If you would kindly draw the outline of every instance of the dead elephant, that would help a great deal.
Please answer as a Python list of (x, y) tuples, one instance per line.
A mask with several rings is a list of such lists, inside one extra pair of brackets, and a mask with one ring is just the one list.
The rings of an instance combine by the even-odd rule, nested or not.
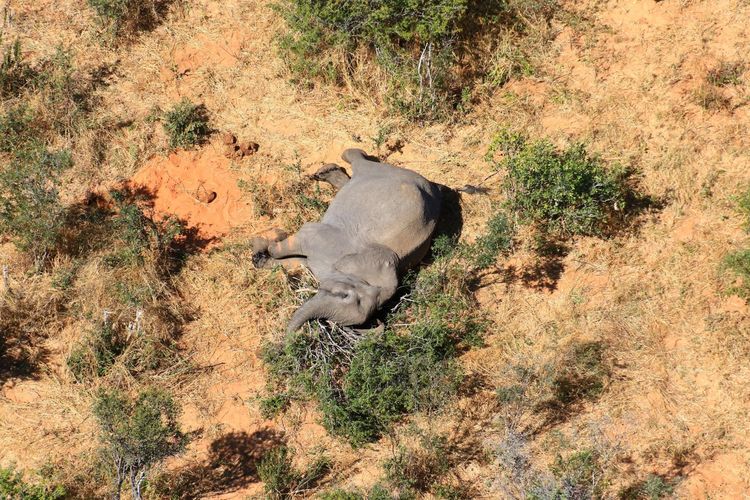
[(333, 164), (326, 165), (315, 174), (314, 178), (327, 181), (339, 189), (320, 222), (306, 223), (296, 234), (289, 236), (279, 232), (276, 241), (257, 237), (253, 241), (255, 265), (267, 267), (277, 264), (301, 264), (309, 268), (320, 283), (318, 293), (296, 311), (288, 325), (287, 332), (295, 331), (310, 319), (325, 318), (345, 326), (362, 325), (396, 292), (399, 275), (419, 263), (427, 251), (441, 211), (442, 189), (415, 172), (373, 160), (360, 149), (347, 149), (341, 157), (351, 165), (352, 175), (350, 179), (343, 167)]

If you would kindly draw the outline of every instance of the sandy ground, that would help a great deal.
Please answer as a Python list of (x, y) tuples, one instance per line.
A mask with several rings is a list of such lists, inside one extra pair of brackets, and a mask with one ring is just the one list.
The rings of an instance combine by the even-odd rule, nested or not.
[[(297, 163), (305, 173), (337, 158), (346, 146), (370, 148), (381, 127), (393, 124), (405, 147), (388, 158), (450, 187), (479, 182), (490, 170), (483, 157), (495, 129), (506, 125), (562, 144), (582, 140), (607, 159), (636, 167), (643, 190), (664, 205), (642, 215), (636, 231), (610, 240), (584, 238), (576, 241), (555, 272), (539, 280), (489, 279), (477, 296), (496, 322), (485, 347), (464, 356), (466, 371), (484, 375), (491, 385), (455, 405), (469, 415), (466, 420), (448, 418), (444, 428), (469, 443), (487, 447), (498, 435), (491, 409), (492, 383), (502, 383), (502, 368), (520, 358), (539, 359), (581, 337), (604, 342), (615, 367), (602, 396), (534, 438), (538, 461), (551, 460), (543, 448), (555, 434), (578, 436), (594, 426), (619, 449), (614, 491), (654, 473), (677, 481), (678, 498), (742, 498), (750, 496), (750, 408), (747, 306), (740, 298), (722, 295), (716, 269), (723, 255), (747, 240), (732, 199), (750, 180), (750, 72), (741, 85), (722, 90), (730, 107), (707, 111), (694, 98), (709, 70), (722, 61), (748, 61), (750, 5), (741, 0), (628, 0), (583, 2), (575, 7), (590, 18), (590, 26), (575, 29), (561, 24), (540, 75), (512, 82), (475, 107), (464, 122), (453, 125), (410, 126), (383, 117), (383, 110), (326, 89), (303, 91), (289, 84), (283, 65), (274, 54), (273, 36), (283, 25), (265, 1), (193, 1), (188, 8), (175, 8), (168, 22), (114, 55), (99, 45), (91, 19), (79, 14), (85, 1), (10, 1), (21, 36), (31, 54), (48, 54), (57, 43), (72, 47), (82, 62), (102, 61), (117, 66), (109, 84), (99, 91), (106, 118), (143, 121), (155, 106), (163, 109), (185, 96), (205, 104), (214, 125), (261, 144), (259, 153), (240, 160), (226, 159), (217, 140), (197, 151), (171, 154), (141, 148), (145, 133), (133, 127), (111, 133), (112, 153), (104, 166), (79, 166), (82, 180), (71, 196), (126, 178), (152, 187), (156, 208), (177, 214), (212, 238), (238, 241), (270, 225), (270, 219), (254, 217), (252, 202), (237, 181), (272, 183), (285, 166)], [(370, 486), (377, 478), (379, 461), (389, 452), (386, 440), (356, 452), (324, 432), (313, 409), (296, 407), (280, 421), (264, 421), (256, 405), (266, 379), (256, 352), (269, 323), (283, 320), (286, 310), (269, 317), (258, 305), (252, 266), (216, 253), (194, 256), (180, 278), (184, 298), (198, 312), (181, 339), (197, 364), (208, 367), (183, 390), (183, 426), (196, 436), (185, 455), (169, 463), (170, 469), (198, 486), (196, 492), (207, 498), (239, 498), (262, 491), (253, 464), (265, 449), (285, 439), (304, 456), (323, 446), (336, 461), (335, 481), (346, 486)], [(35, 467), (93, 443), (87, 396), (72, 391), (61, 363), (69, 346), (51, 336), (51, 362), (39, 378), (7, 381), (0, 391), (0, 462)], [(461, 479), (475, 484), (478, 496), (497, 497), (490, 486), (494, 464), (468, 458), (457, 470)], [(464, 196), (464, 237), (471, 240), (484, 223), (490, 199)], [(526, 271), (530, 260), (521, 255), (499, 264), (504, 270)], [(218, 194), (211, 204), (198, 199), (200, 188)], [(0, 260), (12, 260), (12, 249), (0, 247)]]

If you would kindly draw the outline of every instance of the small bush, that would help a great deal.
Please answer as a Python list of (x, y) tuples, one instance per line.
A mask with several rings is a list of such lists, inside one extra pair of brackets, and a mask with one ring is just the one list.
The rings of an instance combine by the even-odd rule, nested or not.
[(318, 458), (305, 472), (298, 471), (293, 464), (294, 451), (283, 445), (270, 451), (261, 461), (258, 465), (258, 476), (263, 483), (266, 494), (273, 499), (289, 498), (300, 492), (307, 491), (312, 488), (327, 474), (331, 467), (331, 462), (325, 457)]
[[(487, 156), (490, 161), (507, 172), (503, 186), (507, 197), (506, 206), (524, 223), (531, 223), (543, 231), (561, 236), (582, 235), (602, 235), (613, 227), (617, 216), (625, 211), (628, 191), (625, 181), (626, 173), (621, 167), (606, 168), (601, 159), (589, 154), (583, 145), (576, 145), (561, 151), (546, 141), (529, 142), (524, 137), (503, 131), (494, 138)], [(502, 160), (496, 161), (494, 156), (502, 152)]]
[[(0, 98), (4, 99), (9, 97), (18, 96), (28, 85), (33, 84), (36, 77), (36, 73), (28, 64), (24, 62), (21, 50), (20, 40), (16, 39), (13, 43), (4, 48), (0, 48), (2, 50), (0, 64)], [(0, 46), (2, 43), (2, 37), (0, 33)]]
[(735, 281), (727, 289), (728, 293), (737, 295), (747, 300), (750, 299), (750, 249), (743, 249), (731, 253), (725, 256), (721, 267), (724, 273), (729, 275)]
[(20, 104), (16, 106), (9, 107), (3, 115), (0, 115), (0, 151), (7, 153), (11, 153), (24, 148), (34, 138), (34, 132), (32, 124), (34, 118), (32, 113), (25, 104)]
[(179, 453), (184, 449), (187, 439), (179, 428), (178, 419), (180, 409), (169, 394), (157, 389), (145, 389), (133, 401), (120, 391), (102, 389), (98, 394), (93, 410), (100, 427), (100, 438), (104, 454), (111, 459), (115, 494), (119, 497), (123, 482), (127, 479), (130, 483), (133, 499), (141, 500), (141, 489), (152, 467), (164, 459)]
[(565, 354), (559, 364), (558, 373), (553, 382), (553, 387), (555, 399), (564, 406), (584, 399), (594, 399), (600, 395), (604, 389), (605, 380), (608, 375), (608, 370), (603, 359), (604, 347), (600, 342), (575, 343)]
[(0, 231), (11, 236), (19, 249), (28, 253), (39, 267), (48, 262), (58, 248), (64, 225), (64, 208), (59, 200), (58, 187), (60, 174), (72, 164), (70, 155), (67, 151), (51, 152), (42, 146), (37, 145), (17, 152), (11, 163), (0, 171)]
[(139, 31), (153, 29), (164, 15), (166, 8), (170, 2), (166, 0), (88, 0), (89, 5), (94, 10), (114, 38), (132, 36)]
[(709, 72), (706, 79), (709, 84), (719, 87), (724, 87), (732, 85), (739, 85), (741, 82), (741, 78), (746, 68), (744, 63), (740, 62), (734, 62), (722, 61), (718, 66), (710, 71)]
[(166, 113), (164, 120), (164, 128), (169, 138), (169, 145), (171, 149), (182, 148), (186, 148), (203, 143), (210, 133), (206, 108), (202, 105), (198, 105), (194, 104), (185, 98)]
[(116, 213), (108, 222), (108, 230), (115, 239), (110, 245), (116, 249), (105, 256), (105, 262), (113, 267), (126, 266), (136, 266), (142, 264), (147, 257), (153, 259), (158, 268), (167, 273), (177, 265), (179, 258), (176, 246), (177, 241), (185, 230), (184, 224), (175, 218), (169, 217), (158, 219), (146, 214), (140, 204), (141, 199), (133, 199), (127, 193), (114, 190), (111, 194), (116, 206)]
[(260, 402), (260, 411), (263, 418), (269, 419), (273, 418), (282, 412), (289, 405), (289, 397), (285, 394), (276, 394), (263, 398)]
[(450, 470), (452, 466), (449, 455), (450, 452), (447, 439), (443, 436), (433, 436), (421, 435), (420, 446), (414, 449), (399, 448), (395, 456), (384, 463), (385, 476), (387, 481), (401, 491), (410, 492), (419, 492), (424, 493), (438, 488), (439, 482)]
[(674, 490), (674, 486), (673, 482), (668, 481), (659, 476), (654, 474), (650, 474), (645, 481), (640, 482), (627, 488), (620, 493), (620, 500), (658, 500), (664, 498), (672, 497)]
[(708, 111), (716, 111), (727, 110), (732, 107), (731, 99), (725, 95), (721, 88), (706, 82), (702, 84), (693, 91), (693, 97), (696, 103)]
[(77, 382), (85, 382), (105, 375), (125, 348), (124, 341), (119, 337), (110, 324), (103, 324), (88, 335), (83, 341), (73, 349), (67, 360), (66, 364)]
[(473, 256), (474, 265), (479, 269), (484, 269), (494, 264), (498, 255), (509, 252), (512, 247), (514, 234), (515, 232), (511, 221), (507, 215), (503, 211), (498, 211), (488, 220), (486, 233), (478, 238), (471, 249), (471, 253)]
[[(725, 256), (720, 266), (720, 271), (724, 276), (725, 280), (731, 282), (726, 288), (726, 293), (735, 294), (747, 300), (750, 300), (750, 248), (743, 248), (730, 253)], [(740, 214), (744, 217), (743, 226), (746, 231), (750, 233), (750, 189), (746, 189), (737, 199), (737, 208)]]
[(59, 485), (41, 484), (33, 484), (25, 481), (22, 473), (18, 472), (12, 467), (6, 468), (0, 466), (0, 498), (18, 500), (58, 500), (66, 497), (67, 493), (64, 487)]

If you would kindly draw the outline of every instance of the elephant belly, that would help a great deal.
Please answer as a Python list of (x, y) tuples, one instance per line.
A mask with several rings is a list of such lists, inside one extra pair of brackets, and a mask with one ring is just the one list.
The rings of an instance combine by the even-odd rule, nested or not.
[(344, 186), (331, 203), (322, 222), (340, 227), (353, 239), (365, 244), (375, 243), (391, 248), (402, 260), (423, 249), (434, 231), (440, 209), (440, 194), (438, 188), (419, 176), (416, 181), (408, 178), (397, 179), (385, 176), (381, 179), (366, 178), (367, 182), (358, 182), (356, 177)]

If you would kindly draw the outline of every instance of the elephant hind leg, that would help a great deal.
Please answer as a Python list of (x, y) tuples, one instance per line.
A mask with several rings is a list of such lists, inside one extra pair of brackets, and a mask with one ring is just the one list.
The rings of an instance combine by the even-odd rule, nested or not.
[(290, 236), (285, 239), (270, 244), (267, 249), (269, 255), (275, 259), (283, 259), (289, 257), (304, 257), (305, 255), (299, 235), (295, 234)]
[(277, 242), (286, 239), (289, 235), (284, 231), (278, 228), (274, 228), (263, 232), (250, 240), (250, 246), (254, 254), (267, 252), (269, 246), (275, 242)]
[(327, 182), (337, 189), (342, 188), (350, 179), (350, 177), (342, 167), (334, 163), (330, 163), (325, 165), (312, 175), (311, 177), (315, 180)]
[(263, 258), (256, 261), (254, 257), (254, 264), (256, 268), (270, 269), (277, 266), (281, 266), (288, 271), (295, 271), (305, 267), (307, 267), (307, 259), (303, 257), (295, 257), (280, 259), (270, 257), (266, 254), (261, 254)]

